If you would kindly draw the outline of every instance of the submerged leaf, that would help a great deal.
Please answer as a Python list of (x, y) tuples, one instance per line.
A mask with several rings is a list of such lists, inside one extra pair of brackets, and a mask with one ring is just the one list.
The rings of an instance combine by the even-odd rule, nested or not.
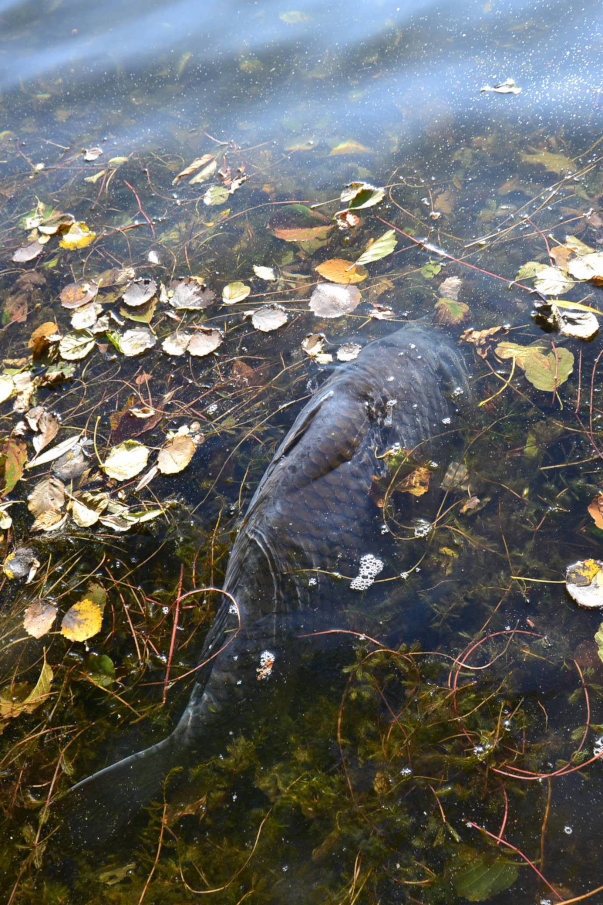
[(363, 348), (357, 343), (350, 342), (342, 344), (338, 349), (336, 355), (338, 361), (347, 362), (356, 359)]
[(77, 249), (85, 247), (92, 243), (96, 237), (96, 233), (90, 230), (88, 226), (82, 222), (72, 224), (68, 231), (64, 232), (59, 242), (60, 246), (67, 249)]
[(9, 554), (5, 559), (3, 565), (3, 573), (10, 579), (25, 579), (28, 584), (34, 577), (40, 565), (33, 550), (28, 547), (18, 547)]
[(60, 340), (60, 334), (58, 326), (53, 322), (45, 322), (33, 331), (27, 345), (32, 351), (33, 358), (38, 358), (44, 354), (50, 345)]
[(122, 299), (125, 305), (133, 307), (138, 307), (149, 301), (154, 295), (157, 289), (157, 284), (155, 280), (151, 278), (139, 278), (129, 283), (122, 295)]
[(172, 283), (168, 295), (169, 304), (174, 308), (178, 310), (201, 310), (209, 306), (215, 300), (215, 293), (207, 287), (201, 279), (194, 277), (188, 277)]
[(599, 529), (603, 530), (603, 493), (599, 493), (591, 502), (588, 507), (588, 511)]
[(173, 333), (168, 335), (162, 342), (162, 349), (166, 354), (178, 356), (183, 355), (186, 351), (193, 334), (182, 330), (178, 330)]
[(229, 197), (229, 191), (224, 186), (212, 185), (205, 193), (203, 197), (204, 204), (210, 206), (225, 204)]
[(457, 895), (471, 902), (481, 902), (503, 891), (512, 885), (517, 879), (519, 872), (518, 865), (502, 856), (494, 856), (487, 854), (481, 854), (453, 874), (453, 884)]
[(552, 266), (544, 266), (537, 274), (534, 280), (534, 287), (544, 295), (551, 295), (556, 296), (561, 295), (572, 287), (572, 283), (559, 268)]
[(57, 615), (57, 608), (53, 605), (43, 600), (37, 600), (25, 609), (23, 621), (23, 626), (27, 633), (35, 638), (39, 638), (46, 634), (50, 629)]
[(385, 196), (385, 189), (373, 186), (365, 182), (352, 182), (347, 185), (340, 195), (341, 202), (345, 204), (347, 209), (352, 210), (371, 207), (381, 202)]
[(454, 325), (462, 322), (469, 315), (470, 311), (469, 307), (466, 303), (450, 298), (440, 298), (435, 306), (434, 322), (449, 325)]
[(166, 441), (159, 453), (157, 462), (159, 470), (162, 474), (172, 474), (180, 472), (189, 464), (194, 454), (196, 448), (196, 444), (190, 436), (179, 434)]
[(567, 268), (571, 275), (577, 280), (592, 281), (599, 284), (603, 282), (603, 251), (579, 256), (569, 261)]
[(91, 352), (95, 345), (94, 335), (87, 330), (76, 330), (65, 335), (59, 342), (59, 351), (62, 358), (69, 361), (80, 360), (84, 358)]
[(15, 718), (24, 713), (31, 713), (48, 698), (51, 690), (51, 684), (53, 680), (53, 669), (44, 661), (40, 674), (34, 687), (30, 692), (27, 684), (14, 685), (4, 688), (0, 694), (0, 715), (1, 719)]
[(396, 247), (397, 241), (396, 235), (394, 230), (390, 229), (372, 243), (368, 247), (355, 262), (356, 266), (370, 263), (383, 258), (392, 253)]
[(332, 228), (331, 224), (314, 227), (294, 228), (274, 228), (273, 233), (276, 237), (288, 242), (305, 242), (325, 239)]
[(526, 378), (534, 386), (538, 389), (549, 392), (553, 392), (568, 379), (573, 370), (574, 362), (574, 354), (564, 347), (558, 347), (547, 353), (546, 347), (538, 344), (526, 347), (510, 342), (501, 342), (496, 348), (496, 355), (502, 359), (515, 359), (518, 366), (524, 369)]
[(83, 279), (69, 284), (62, 289), (60, 295), (62, 306), (68, 309), (78, 308), (94, 300), (98, 292), (99, 286), (92, 280)]
[(119, 338), (119, 344), (121, 352), (127, 357), (132, 357), (137, 356), (155, 346), (157, 340), (152, 331), (147, 327), (142, 326), (125, 331)]
[(324, 318), (337, 318), (349, 313), (357, 307), (361, 299), (361, 293), (356, 287), (342, 285), (335, 283), (320, 283), (315, 287), (310, 300), (310, 308), (316, 316)]
[(65, 500), (65, 485), (56, 477), (50, 476), (39, 482), (28, 497), (28, 509), (36, 518), (47, 512), (52, 511), (58, 512), (64, 506)]
[(8, 437), (0, 449), (0, 471), (3, 475), (3, 485), (1, 491), (2, 495), (10, 493), (22, 476), (24, 468), (27, 463), (27, 449), (25, 443), (12, 437)]

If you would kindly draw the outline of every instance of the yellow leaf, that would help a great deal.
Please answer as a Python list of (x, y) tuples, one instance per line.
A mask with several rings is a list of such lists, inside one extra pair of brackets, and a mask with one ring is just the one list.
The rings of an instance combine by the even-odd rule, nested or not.
[(97, 634), (101, 630), (102, 620), (102, 613), (98, 604), (87, 598), (83, 598), (71, 607), (62, 619), (61, 634), (72, 641), (85, 641)]
[(83, 222), (75, 222), (63, 235), (59, 242), (60, 246), (67, 249), (77, 249), (85, 247), (92, 243), (96, 237), (96, 233), (90, 230), (88, 226)]
[(340, 143), (332, 148), (329, 156), (333, 156), (360, 153), (371, 153), (371, 149), (352, 139)]

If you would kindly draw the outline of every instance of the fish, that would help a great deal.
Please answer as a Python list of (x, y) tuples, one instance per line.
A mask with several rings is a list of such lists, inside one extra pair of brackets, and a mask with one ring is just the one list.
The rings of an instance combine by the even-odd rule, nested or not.
[[(355, 360), (339, 366), (307, 402), (278, 447), (247, 508), (229, 556), (223, 586), (223, 599), (200, 652), (200, 667), (187, 705), (170, 736), (109, 766), (74, 784), (70, 793), (77, 799), (77, 834), (93, 841), (114, 833), (160, 793), (165, 778), (175, 766), (191, 764), (211, 748), (212, 740), (228, 738), (226, 727), (242, 728), (247, 717), (260, 709), (298, 663), (302, 639), (346, 625), (346, 615), (384, 565), (374, 553), (384, 520), (370, 492), (375, 480), (387, 476), (387, 450), (418, 450), (426, 459), (447, 444), (459, 418), (459, 400), (470, 395), (467, 370), (459, 348), (434, 328), (410, 324), (365, 346)], [(365, 629), (371, 629), (371, 610), (361, 606)]]

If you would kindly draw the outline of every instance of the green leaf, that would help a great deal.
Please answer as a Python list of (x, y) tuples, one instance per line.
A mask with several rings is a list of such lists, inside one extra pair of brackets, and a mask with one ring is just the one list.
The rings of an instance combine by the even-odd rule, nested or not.
[(381, 259), (392, 253), (396, 246), (397, 242), (395, 231), (392, 229), (387, 231), (380, 237), (367, 247), (366, 251), (362, 253), (356, 262), (356, 265), (362, 265), (376, 261)]
[(502, 359), (514, 359), (517, 365), (525, 371), (526, 379), (538, 389), (548, 392), (552, 392), (565, 382), (573, 371), (574, 361), (574, 353), (563, 347), (558, 347), (554, 350), (547, 352), (546, 346), (539, 344), (528, 346), (523, 346), (510, 342), (500, 342), (496, 348), (496, 355)]
[(599, 658), (603, 661), (603, 623), (601, 623), (597, 631), (594, 636), (594, 639), (597, 645), (598, 650), (597, 650)]
[(8, 438), (0, 452), (0, 468), (3, 468), (4, 475), (4, 485), (1, 492), (2, 495), (11, 492), (22, 476), (24, 467), (27, 460), (27, 448), (24, 442)]
[(503, 857), (483, 854), (477, 857), (458, 871), (453, 877), (453, 883), (456, 894), (472, 902), (478, 902), (486, 900), (511, 886), (516, 881), (519, 871), (516, 864)]
[(228, 200), (229, 194), (228, 190), (223, 186), (213, 185), (205, 193), (203, 197), (204, 203), (209, 206), (225, 204), (224, 203)]
[(375, 187), (368, 183), (362, 182), (353, 182), (348, 184), (341, 194), (340, 199), (343, 203), (347, 205), (347, 209), (354, 209), (367, 208), (375, 205), (381, 202), (385, 196), (385, 190), (382, 188)]
[(432, 279), (434, 277), (439, 274), (442, 268), (442, 264), (431, 261), (420, 268), (420, 271), (423, 276), (428, 279)]

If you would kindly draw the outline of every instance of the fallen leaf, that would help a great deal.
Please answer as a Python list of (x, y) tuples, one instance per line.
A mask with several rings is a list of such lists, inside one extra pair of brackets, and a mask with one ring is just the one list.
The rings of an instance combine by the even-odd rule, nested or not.
[(57, 608), (53, 605), (43, 600), (37, 600), (25, 609), (23, 621), (24, 628), (28, 634), (36, 638), (40, 638), (49, 631), (57, 615)]
[(396, 485), (396, 489), (402, 492), (406, 492), (418, 498), (428, 492), (431, 474), (430, 469), (424, 466), (419, 466), (406, 476), (403, 481)]
[[(389, 229), (382, 236), (371, 243), (355, 262), (356, 267), (379, 260), (387, 256), (393, 252), (397, 243), (396, 235), (394, 229)], [(346, 282), (340, 280), (338, 282)]]
[(357, 287), (341, 285), (336, 283), (319, 283), (315, 288), (310, 299), (309, 307), (317, 317), (328, 318), (336, 318), (352, 312), (360, 304), (361, 294)]
[(32, 581), (40, 565), (33, 550), (28, 547), (18, 547), (9, 554), (5, 559), (3, 563), (3, 573), (10, 579), (26, 579), (26, 584)]
[(210, 305), (215, 299), (215, 293), (207, 287), (201, 279), (193, 277), (188, 277), (171, 284), (168, 294), (168, 302), (174, 309), (181, 310), (199, 310), (204, 309)]
[(3, 373), (0, 377), (0, 403), (5, 401), (11, 397), (15, 390), (15, 386), (12, 376)]
[(178, 356), (184, 354), (192, 337), (192, 334), (182, 330), (178, 330), (166, 337), (162, 343), (162, 349), (166, 354)]
[(95, 147), (91, 147), (93, 148), (84, 149), (84, 159), (86, 162), (90, 162), (94, 161), (100, 157), (103, 152), (101, 148)]
[(122, 295), (122, 300), (127, 306), (134, 307), (138, 307), (149, 301), (155, 294), (157, 290), (157, 284), (155, 280), (151, 278), (139, 278), (129, 283)]
[(461, 278), (455, 276), (451, 276), (444, 279), (438, 288), (438, 295), (442, 298), (457, 301), (462, 282)]
[(253, 269), (255, 276), (266, 281), (276, 281), (277, 277), (274, 268), (270, 267), (263, 266), (253, 265)]
[(177, 435), (168, 439), (159, 452), (157, 462), (159, 470), (162, 474), (172, 474), (180, 472), (188, 465), (192, 458), (196, 449), (196, 445), (190, 436), (184, 435)]
[(203, 197), (204, 204), (210, 206), (225, 204), (229, 197), (229, 190), (223, 186), (213, 185), (205, 193)]
[(102, 624), (102, 612), (98, 604), (87, 598), (83, 598), (71, 607), (64, 616), (61, 625), (61, 634), (71, 641), (83, 642), (94, 636), (100, 631)]
[(29, 692), (29, 687), (26, 683), (12, 684), (0, 691), (0, 719), (16, 718), (24, 713), (31, 713), (46, 700), (50, 694), (53, 677), (52, 669), (45, 660), (37, 681), (33, 689)]
[(73, 329), (77, 331), (90, 329), (96, 325), (99, 316), (102, 312), (102, 305), (92, 302), (75, 310), (71, 317), (71, 325)]
[(274, 303), (266, 305), (260, 307), (254, 311), (251, 318), (253, 326), (257, 329), (263, 332), (270, 332), (279, 328), (288, 322), (288, 316), (285, 309), (280, 305)]
[(222, 299), (224, 304), (231, 305), (242, 301), (250, 295), (251, 287), (240, 281), (236, 281), (228, 284), (222, 289)]
[(273, 233), (276, 237), (288, 242), (298, 242), (300, 243), (315, 240), (325, 239), (332, 228), (331, 224), (314, 227), (294, 228), (274, 228)]
[(25, 418), (30, 428), (37, 433), (32, 442), (36, 453), (40, 452), (54, 439), (58, 432), (60, 425), (58, 417), (41, 406), (37, 406), (33, 409), (31, 409), (26, 413)]
[(33, 358), (38, 358), (42, 356), (50, 346), (59, 341), (61, 337), (58, 326), (53, 322), (45, 322), (33, 331), (27, 345), (32, 351)]
[(329, 156), (334, 156), (361, 153), (372, 153), (371, 149), (352, 139), (341, 142), (332, 148), (330, 152)]
[(316, 267), (317, 272), (324, 278), (338, 284), (347, 284), (359, 282), (365, 279), (368, 275), (367, 271), (362, 265), (358, 265), (345, 259), (334, 258), (326, 261)]
[(88, 226), (82, 222), (76, 222), (71, 225), (68, 231), (64, 232), (59, 242), (60, 246), (67, 249), (79, 249), (87, 246), (93, 242), (97, 234), (90, 230)]
[(577, 280), (592, 281), (598, 284), (603, 282), (603, 251), (590, 254), (586, 254), (575, 258), (569, 261), (568, 266), (569, 273)]
[(448, 298), (440, 298), (435, 306), (434, 322), (442, 324), (449, 325), (459, 324), (467, 318), (470, 312), (470, 308), (466, 303), (456, 300)]
[(186, 167), (177, 174), (173, 179), (172, 184), (177, 184), (182, 179), (194, 173), (201, 168), (204, 167), (214, 159), (213, 154), (205, 153), (201, 158), (196, 158)]
[(314, 357), (323, 352), (326, 341), (326, 336), (322, 333), (310, 333), (302, 340), (301, 347), (310, 357)]
[(37, 455), (24, 466), (29, 469), (45, 464), (59, 458), (74, 448), (79, 443), (80, 435), (76, 434), (66, 439), (49, 450)]
[(480, 90), (482, 92), (491, 92), (505, 94), (520, 94), (522, 89), (516, 85), (515, 81), (511, 78), (507, 78), (506, 80), (493, 86), (487, 85), (483, 86)]
[(574, 356), (567, 348), (559, 347), (547, 353), (546, 347), (538, 344), (526, 347), (509, 342), (501, 342), (496, 348), (496, 355), (502, 359), (515, 359), (518, 366), (525, 370), (526, 379), (538, 389), (550, 392), (554, 391), (567, 380), (573, 370)]
[(192, 337), (187, 346), (187, 351), (193, 356), (199, 357), (205, 356), (216, 350), (222, 344), (223, 340), (222, 334), (220, 330), (213, 328), (200, 328)]
[(94, 493), (83, 491), (74, 495), (70, 502), (70, 509), (72, 517), (76, 524), (81, 527), (90, 527), (95, 524), (106, 510), (108, 506), (109, 499), (107, 493)]
[(350, 342), (342, 344), (337, 350), (336, 356), (338, 361), (345, 362), (356, 359), (363, 348), (357, 343)]
[(534, 287), (543, 294), (556, 296), (561, 295), (572, 288), (572, 283), (559, 268), (552, 266), (544, 266), (537, 274), (534, 279)]
[(588, 511), (599, 529), (603, 530), (603, 493), (599, 493), (591, 502), (588, 507)]
[(340, 195), (340, 201), (346, 205), (346, 210), (353, 210), (371, 207), (381, 202), (385, 196), (385, 189), (377, 187), (365, 182), (352, 182), (347, 185)]
[(99, 287), (95, 281), (83, 279), (69, 284), (62, 289), (60, 295), (62, 306), (68, 309), (78, 308), (94, 300), (98, 292)]
[(57, 477), (52, 476), (45, 478), (36, 485), (28, 497), (28, 509), (36, 518), (48, 511), (55, 511), (57, 512), (63, 508), (65, 501), (65, 486)]
[(109, 477), (119, 481), (129, 480), (141, 472), (147, 466), (149, 451), (147, 447), (135, 440), (127, 440), (113, 448), (101, 466), (103, 470)]
[(48, 510), (43, 512), (36, 518), (31, 527), (31, 531), (38, 531), (53, 532), (63, 527), (67, 520), (67, 514), (54, 510)]
[(59, 351), (62, 358), (68, 361), (80, 360), (84, 358), (91, 352), (95, 345), (94, 335), (87, 330), (77, 330), (67, 334), (59, 341)]
[(359, 225), (361, 217), (346, 209), (336, 213), (334, 219), (337, 226), (341, 229), (350, 229)]
[(78, 441), (75, 446), (57, 458), (52, 467), (52, 473), (65, 482), (73, 480), (81, 476), (88, 466), (81, 444)]
[(33, 260), (41, 254), (45, 246), (36, 240), (26, 245), (17, 248), (12, 257), (12, 261), (18, 263), (25, 263)]
[(132, 357), (137, 356), (155, 346), (157, 340), (152, 331), (147, 327), (142, 326), (125, 331), (119, 338), (119, 343), (121, 351), (126, 357)]
[(598, 608), (603, 607), (603, 562), (595, 559), (589, 559), (573, 563), (566, 568), (566, 588), (573, 600), (581, 606), (587, 608)]
[(0, 449), (0, 472), (3, 478), (3, 486), (1, 491), (1, 495), (5, 495), (11, 492), (22, 476), (24, 468), (27, 463), (27, 449), (25, 443), (12, 437), (8, 437)]
[(525, 152), (521, 154), (522, 161), (531, 164), (544, 166), (546, 170), (560, 175), (574, 171), (576, 167), (575, 163), (563, 154), (554, 153), (543, 150), (537, 151)]

